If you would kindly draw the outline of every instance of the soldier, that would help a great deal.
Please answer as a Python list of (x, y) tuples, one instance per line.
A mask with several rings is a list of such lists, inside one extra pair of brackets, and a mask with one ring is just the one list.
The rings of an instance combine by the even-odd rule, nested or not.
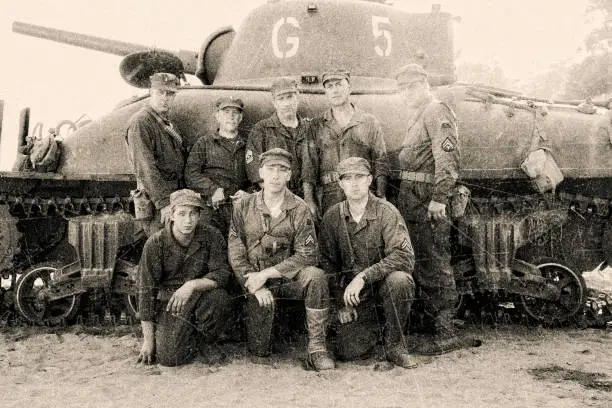
[(144, 247), (138, 269), (139, 309), (144, 339), (138, 360), (150, 365), (156, 357), (160, 364), (170, 366), (180, 365), (189, 361), (203, 344), (214, 341), (223, 325), (229, 310), (229, 297), (224, 288), (230, 275), (224, 241), (219, 231), (212, 227), (198, 222), (201, 210), (204, 206), (199, 194), (191, 190), (183, 189), (170, 194), (170, 220), (163, 229), (150, 237)]
[(145, 106), (138, 112), (130, 118), (127, 130), (126, 139), (129, 151), (129, 156), (134, 168), (138, 189), (142, 195), (149, 198), (154, 206), (154, 215), (143, 223), (143, 229), (148, 237), (163, 227), (170, 214), (169, 198), (171, 193), (183, 186), (183, 174), (185, 162), (185, 154), (182, 137), (167, 117), (178, 88), (179, 81), (175, 75), (167, 73), (156, 73), (150, 77), (150, 93), (149, 104)]
[(188, 157), (185, 172), (185, 178), (188, 187), (201, 194), (212, 208), (211, 221), (227, 238), (232, 209), (232, 200), (244, 194), (249, 185), (246, 173), (245, 162), (245, 140), (239, 131), (244, 105), (241, 99), (230, 97), (221, 97), (216, 102), (215, 117), (218, 123), (218, 130), (214, 135), (202, 135), (193, 147)]
[(271, 116), (256, 123), (251, 130), (247, 141), (246, 156), (247, 171), (250, 181), (255, 184), (261, 184), (259, 173), (259, 154), (276, 147), (282, 148), (290, 152), (292, 156), (292, 174), (288, 187), (294, 194), (303, 197), (301, 172), (302, 164), (302, 152), (306, 134), (310, 121), (298, 116), (297, 112), (299, 103), (299, 93), (296, 82), (292, 79), (282, 78), (274, 82), (271, 87), (272, 101), (276, 112)]
[(414, 112), (408, 123), (408, 127), (402, 149), (399, 154), (399, 160), (402, 170), (398, 206), (405, 219), (415, 247), (416, 263), (415, 278), (423, 297), (426, 316), (432, 319), (434, 327), (433, 342), (425, 346), (421, 353), (428, 354), (442, 354), (462, 346), (452, 324), (457, 296), (453, 270), (451, 266), (450, 237), (451, 221), (447, 210), (450, 193), (458, 180), (460, 160), (457, 122), (451, 107), (435, 99), (429, 89), (427, 73), (418, 64), (409, 64), (398, 70), (396, 78), (405, 102)]
[(362, 157), (369, 161), (372, 168), (375, 182), (375, 192), (378, 197), (385, 197), (388, 172), (388, 165), (384, 140), (380, 123), (374, 116), (354, 106), (350, 101), (351, 86), (349, 73), (342, 71), (323, 73), (322, 83), (331, 106), (321, 117), (312, 121), (309, 132), (303, 162), (304, 197), (313, 214), (318, 214), (314, 188), (318, 186), (317, 195), (321, 197), (321, 216), (332, 205), (344, 200), (344, 195), (338, 184), (338, 175), (335, 170), (340, 161), (353, 156)]
[(339, 323), (336, 340), (337, 356), (344, 359), (354, 359), (374, 348), (377, 339), (376, 332), (379, 326), (375, 305), (382, 303), (385, 320), (385, 354), (388, 361), (405, 368), (416, 367), (408, 352), (404, 331), (407, 323), (414, 294), (414, 282), (411, 275), (414, 265), (414, 255), (406, 226), (399, 212), (392, 204), (373, 195), (368, 191), (372, 180), (369, 162), (363, 158), (351, 157), (340, 162), (337, 168), (340, 186), (347, 197), (346, 201), (333, 205), (324, 215), (321, 225), (321, 264), (326, 273), (333, 277), (331, 295), (337, 302)]
[(329, 307), (329, 288), (324, 272), (315, 266), (318, 262), (318, 247), (314, 226), (309, 209), (302, 199), (291, 193), (286, 186), (291, 176), (291, 154), (284, 149), (276, 148), (264, 152), (259, 158), (260, 166), (259, 174), (263, 185), (262, 191), (244, 197), (235, 203), (228, 243), (230, 263), (237, 279), (247, 294), (246, 312), (248, 347), (255, 361), (269, 356), (275, 304), (275, 298), (305, 299), (308, 333), (308, 366), (318, 371), (334, 369), (334, 362), (327, 354), (325, 341)]

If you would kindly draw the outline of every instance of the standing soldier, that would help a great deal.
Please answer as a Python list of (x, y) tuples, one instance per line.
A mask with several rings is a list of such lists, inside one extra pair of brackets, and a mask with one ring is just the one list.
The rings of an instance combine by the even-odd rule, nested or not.
[(235, 203), (228, 243), (230, 263), (237, 279), (247, 294), (246, 312), (248, 345), (249, 351), (256, 357), (268, 357), (270, 353), (272, 326), (274, 316), (275, 298), (305, 299), (308, 333), (308, 366), (318, 371), (334, 369), (334, 362), (327, 354), (325, 341), (329, 309), (329, 288), (324, 272), (316, 266), (318, 262), (318, 246), (311, 214), (304, 201), (289, 191), (286, 186), (291, 176), (291, 154), (284, 149), (274, 148), (263, 153), (259, 158), (260, 166), (259, 173), (263, 184), (262, 191), (244, 197)]
[(224, 288), (230, 275), (224, 241), (217, 229), (198, 222), (200, 218), (200, 211), (204, 206), (199, 194), (191, 190), (183, 189), (170, 194), (170, 219), (163, 229), (150, 237), (144, 247), (138, 270), (139, 306), (144, 340), (138, 360), (150, 365), (155, 359), (162, 365), (173, 366), (187, 363), (205, 343), (214, 341), (223, 325), (228, 312), (229, 297)]
[[(303, 163), (304, 197), (313, 214), (318, 214), (316, 195), (321, 196), (321, 216), (332, 205), (344, 200), (344, 195), (338, 184), (337, 166), (340, 161), (349, 157), (362, 157), (369, 161), (375, 182), (375, 192), (378, 197), (385, 198), (388, 169), (386, 150), (380, 123), (374, 116), (354, 106), (350, 101), (350, 75), (342, 70), (323, 74), (322, 81), (325, 92), (331, 106), (321, 117), (312, 121), (308, 136)], [(313, 191), (318, 185), (318, 191)]]
[(169, 198), (171, 193), (183, 187), (183, 174), (185, 162), (185, 154), (182, 137), (167, 117), (178, 88), (179, 80), (175, 75), (167, 73), (156, 73), (150, 77), (150, 94), (149, 103), (133, 116), (129, 120), (126, 137), (128, 145), (130, 159), (134, 168), (138, 190), (141, 196), (149, 198), (154, 207), (154, 213), (143, 226), (147, 237), (163, 227), (170, 214)]
[(366, 353), (375, 346), (377, 339), (376, 332), (381, 329), (377, 316), (375, 305), (382, 303), (385, 320), (385, 354), (388, 361), (405, 368), (417, 367), (409, 355), (404, 332), (409, 317), (415, 286), (411, 275), (414, 265), (414, 255), (406, 226), (398, 210), (390, 203), (375, 196), (368, 191), (372, 181), (369, 162), (362, 158), (352, 157), (342, 161), (338, 166), (339, 184), (346, 196), (346, 200), (331, 207), (324, 216), (321, 225), (321, 241), (322, 267), (332, 277), (332, 295), (338, 305), (337, 356), (344, 359), (354, 359)]
[(218, 123), (218, 130), (215, 134), (201, 136), (191, 150), (187, 162), (185, 173), (186, 182), (188, 187), (201, 194), (212, 208), (211, 222), (227, 237), (232, 209), (232, 200), (244, 194), (249, 184), (246, 173), (245, 162), (245, 140), (239, 131), (244, 105), (241, 99), (230, 97), (221, 97), (216, 102), (216, 108), (215, 117)]
[(248, 177), (253, 184), (261, 184), (259, 173), (259, 157), (261, 153), (273, 148), (282, 148), (290, 152), (292, 156), (292, 175), (288, 185), (289, 190), (298, 196), (303, 197), (301, 172), (302, 166), (302, 152), (307, 130), (310, 122), (298, 116), (299, 94), (296, 82), (292, 79), (282, 78), (274, 82), (271, 87), (272, 101), (276, 112), (271, 116), (256, 123), (251, 130), (248, 138), (246, 150), (246, 161)]
[(426, 315), (433, 320), (434, 328), (434, 340), (420, 351), (425, 354), (443, 354), (462, 346), (452, 324), (457, 296), (453, 270), (451, 266), (450, 235), (451, 220), (447, 211), (450, 193), (454, 187), (459, 175), (460, 158), (457, 122), (454, 114), (449, 106), (435, 99), (430, 91), (426, 72), (418, 64), (410, 64), (399, 69), (396, 78), (406, 104), (415, 110), (414, 115), (408, 122), (408, 127), (402, 149), (399, 154), (399, 162), (402, 169), (398, 206), (405, 219), (414, 244), (416, 258), (415, 279), (420, 288)]

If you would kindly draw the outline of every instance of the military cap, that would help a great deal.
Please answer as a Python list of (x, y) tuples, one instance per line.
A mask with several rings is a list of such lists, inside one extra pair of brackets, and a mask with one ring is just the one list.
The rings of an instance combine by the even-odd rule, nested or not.
[(270, 91), (275, 97), (283, 94), (290, 93), (298, 93), (297, 85), (298, 86), (296, 81), (292, 79), (288, 78), (281, 78), (276, 80), (272, 83)]
[(324, 73), (322, 76), (322, 84), (324, 85), (326, 81), (334, 79), (340, 79), (338, 80), (346, 79), (349, 83), (350, 81), (350, 72), (345, 70), (332, 70), (334, 71), (329, 71)]
[(151, 89), (156, 89), (174, 92), (178, 92), (178, 87), (180, 84), (179, 80), (176, 75), (169, 73), (155, 73), (149, 77)]
[(291, 168), (291, 162), (292, 158), (290, 153), (286, 150), (281, 148), (273, 148), (266, 151), (259, 156), (260, 164), (262, 166), (266, 164), (280, 164), (289, 168)]
[(244, 105), (243, 101), (239, 98), (238, 98), (230, 96), (228, 97), (222, 97), (218, 98), (215, 104), (217, 110), (221, 110), (227, 107), (234, 107), (240, 110), (241, 111), (243, 111), (244, 107)]
[(196, 207), (200, 208), (204, 208), (204, 203), (202, 199), (200, 194), (192, 190), (188, 189), (182, 189), (171, 193), (170, 198), (170, 203), (171, 207), (179, 205), (187, 205)]
[(370, 163), (366, 159), (359, 157), (350, 157), (341, 161), (337, 166), (337, 172), (339, 177), (341, 178), (345, 175), (350, 173), (354, 174), (371, 175)]
[(403, 66), (396, 71), (394, 76), (399, 86), (416, 82), (422, 81), (423, 79), (427, 79), (428, 75), (421, 65), (414, 63), (413, 63)]

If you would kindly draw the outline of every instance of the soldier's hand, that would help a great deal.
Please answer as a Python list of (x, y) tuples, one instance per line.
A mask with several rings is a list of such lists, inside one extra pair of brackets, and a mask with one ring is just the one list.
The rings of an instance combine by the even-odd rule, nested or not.
[(344, 324), (352, 322), (357, 320), (358, 316), (356, 308), (355, 308), (351, 306), (345, 306), (345, 307), (339, 310), (338, 313), (338, 317), (341, 324)]
[(432, 200), (429, 204), (428, 209), (428, 219), (434, 220), (435, 221), (439, 221), (446, 218), (446, 205)]
[(194, 290), (191, 281), (187, 281), (178, 289), (174, 293), (168, 302), (166, 307), (166, 311), (171, 313), (175, 315), (182, 313), (187, 302), (193, 293)]
[(343, 299), (346, 306), (351, 306), (356, 307), (360, 302), (359, 295), (365, 284), (364, 280), (360, 276), (356, 276), (349, 284), (345, 289)]
[(241, 197), (246, 194), (247, 194), (246, 192), (242, 190), (238, 190), (235, 194), (230, 196), (231, 199), (234, 200), (235, 200)]
[(254, 272), (245, 274), (246, 281), (245, 284), (245, 288), (251, 293), (255, 293), (261, 289), (265, 284), (267, 280), (266, 274), (262, 273), (263, 271), (258, 272)]
[(225, 197), (223, 188), (217, 188), (211, 198), (212, 206), (215, 210), (219, 208), (219, 204), (224, 200), (225, 200)]
[(269, 289), (265, 288), (264, 288), (254, 293), (254, 294), (260, 306), (263, 307), (269, 308), (273, 306), (274, 302), (274, 298), (272, 293)]
[(168, 205), (160, 209), (160, 220), (161, 224), (165, 225), (170, 219), (171, 217), (171, 209), (170, 205)]
[(153, 364), (155, 355), (155, 341), (149, 341), (145, 340), (141, 348), (138, 358), (137, 363), (141, 363), (147, 365)]

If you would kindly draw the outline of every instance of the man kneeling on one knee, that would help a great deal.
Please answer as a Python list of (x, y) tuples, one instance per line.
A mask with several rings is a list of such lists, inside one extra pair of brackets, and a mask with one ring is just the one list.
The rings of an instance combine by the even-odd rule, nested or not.
[(270, 355), (271, 337), (275, 303), (275, 298), (305, 299), (308, 334), (308, 365), (315, 370), (334, 369), (334, 362), (327, 354), (325, 341), (328, 316), (329, 294), (328, 282), (323, 271), (316, 267), (318, 260), (318, 243), (310, 210), (304, 201), (289, 191), (287, 185), (291, 176), (291, 154), (283, 148), (273, 148), (261, 154), (259, 172), (263, 186), (260, 192), (235, 200), (228, 242), (230, 263), (238, 280), (244, 288), (247, 295), (246, 311), (248, 346), (250, 353), (257, 357), (266, 357)]
[(174, 366), (186, 363), (207, 343), (213, 342), (224, 324), (229, 310), (229, 297), (224, 288), (230, 276), (230, 270), (223, 238), (218, 229), (199, 223), (200, 211), (204, 206), (199, 194), (191, 190), (184, 189), (173, 192), (170, 196), (170, 220), (163, 229), (152, 235), (145, 243), (138, 270), (139, 305), (144, 339), (138, 360), (150, 365), (156, 359), (161, 365)]
[(376, 305), (382, 303), (384, 314), (385, 356), (388, 361), (405, 368), (412, 368), (416, 366), (408, 352), (404, 330), (408, 321), (415, 287), (411, 274), (414, 266), (414, 254), (406, 226), (398, 210), (388, 202), (375, 196), (368, 191), (372, 178), (368, 161), (362, 158), (352, 157), (341, 161), (337, 167), (339, 183), (347, 199), (333, 206), (327, 211), (322, 220), (320, 238), (323, 269), (332, 276), (331, 293), (337, 303), (339, 324), (337, 330), (336, 357), (346, 360), (355, 359), (370, 352), (377, 343), (377, 332), (382, 327), (377, 318)]

